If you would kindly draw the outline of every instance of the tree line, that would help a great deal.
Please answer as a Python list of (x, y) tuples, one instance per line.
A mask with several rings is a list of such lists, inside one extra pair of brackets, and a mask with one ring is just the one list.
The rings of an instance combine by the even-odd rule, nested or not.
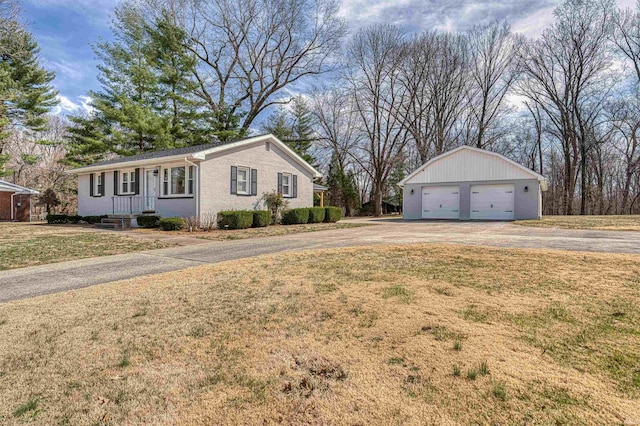
[[(512, 32), (507, 22), (491, 22), (460, 32), (427, 31), (406, 35), (399, 26), (384, 24), (366, 26), (349, 35), (336, 0), (139, 0), (116, 7), (113, 18), (113, 40), (95, 43), (100, 87), (89, 93), (93, 111), (69, 117), (63, 132), (55, 132), (55, 155), (46, 156), (46, 112), (54, 106), (56, 93), (50, 85), (54, 75), (37, 64), (37, 45), (19, 23), (15, 8), (2, 9), (2, 75), (23, 89), (0, 90), (0, 163), (0, 171), (27, 176), (38, 164), (76, 166), (119, 155), (236, 139), (257, 132), (272, 132), (325, 173), (330, 203), (344, 207), (348, 214), (356, 212), (364, 201), (371, 201), (376, 215), (382, 214), (383, 201), (398, 203), (402, 196), (397, 184), (411, 170), (437, 155), (461, 145), (471, 145), (501, 153), (548, 177), (550, 189), (544, 195), (545, 214), (640, 214), (640, 149), (637, 138), (640, 125), (640, 5), (634, 10), (619, 10), (614, 0), (567, 0), (555, 10), (553, 23), (537, 38), (529, 39)], [(28, 59), (18, 61), (4, 28), (13, 26), (21, 29)], [(38, 69), (36, 83), (20, 83), (22, 62)], [(30, 105), (17, 106), (14, 100), (18, 90), (31, 91)], [(1, 5), (16, 5), (6, 0)]]

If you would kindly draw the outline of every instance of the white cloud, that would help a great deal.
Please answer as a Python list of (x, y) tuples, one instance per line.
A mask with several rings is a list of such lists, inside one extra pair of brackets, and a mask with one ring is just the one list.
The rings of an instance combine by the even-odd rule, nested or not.
[(87, 96), (77, 96), (77, 102), (75, 102), (63, 95), (58, 95), (56, 99), (60, 102), (54, 109), (53, 113), (66, 115), (67, 114), (75, 114), (83, 112), (88, 114), (93, 111), (92, 103), (92, 99)]
[(541, 9), (530, 15), (522, 19), (513, 22), (511, 26), (512, 31), (517, 32), (529, 38), (538, 38), (543, 32), (554, 20), (554, 11), (557, 6), (552, 6)]
[(47, 61), (48, 66), (54, 69), (59, 76), (62, 75), (66, 79), (77, 80), (81, 80), (84, 76), (84, 71), (87, 70), (82, 70), (80, 64), (60, 59), (62, 60), (55, 61)]

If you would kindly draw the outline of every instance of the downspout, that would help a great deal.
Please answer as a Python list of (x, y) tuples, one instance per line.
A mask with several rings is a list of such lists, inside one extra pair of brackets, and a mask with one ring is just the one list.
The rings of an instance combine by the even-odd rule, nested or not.
[[(196, 208), (196, 216), (198, 221), (200, 221), (200, 196), (199, 191), (200, 187), (199, 183), (200, 177), (199, 171), (199, 167), (196, 163), (190, 162), (186, 156), (183, 160), (188, 164), (194, 166), (194, 192)], [(188, 184), (188, 173), (187, 175), (187, 186)]]
[(17, 220), (16, 215), (16, 210), (14, 197), (17, 195), (21, 195), (19, 194), (14, 192), (11, 196), (11, 220)]

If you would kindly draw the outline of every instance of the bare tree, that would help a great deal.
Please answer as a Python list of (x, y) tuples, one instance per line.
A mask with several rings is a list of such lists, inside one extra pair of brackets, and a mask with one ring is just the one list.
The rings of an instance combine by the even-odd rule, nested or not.
[(399, 120), (414, 142), (423, 162), (457, 145), (460, 139), (462, 118), (466, 106), (465, 97), (469, 88), (468, 61), (468, 52), (465, 36), (457, 34), (427, 32), (409, 40), (406, 45), (402, 63), (399, 81), (405, 91), (403, 103), (397, 108)]
[(363, 134), (363, 140), (359, 152), (353, 156), (371, 178), (375, 216), (382, 216), (382, 199), (386, 181), (400, 157), (407, 140), (398, 111), (405, 100), (406, 90), (400, 82), (399, 72), (403, 57), (404, 45), (402, 36), (398, 27), (386, 24), (369, 26), (356, 33), (347, 50), (350, 61), (347, 71), (347, 78), (350, 84), (357, 114), (360, 120), (358, 124)]
[(494, 22), (487, 25), (473, 27), (468, 33), (469, 52), (470, 56), (469, 72), (470, 76), (469, 101), (471, 127), (474, 132), (474, 144), (479, 148), (490, 147), (501, 134), (498, 130), (502, 119), (509, 111), (505, 98), (509, 92), (516, 76), (516, 69), (513, 59), (516, 45), (522, 38), (512, 34), (507, 23)]
[(573, 214), (573, 203), (576, 190), (577, 176), (581, 176), (581, 192), (580, 213), (586, 214), (587, 155), (594, 142), (590, 132), (597, 114), (607, 96), (600, 85), (608, 70), (610, 63), (607, 46), (610, 33), (613, 2), (608, 0), (589, 2), (581, 0), (567, 0), (556, 12), (556, 21), (553, 26), (545, 31), (541, 39), (525, 43), (520, 52), (519, 65), (523, 77), (520, 81), (520, 92), (539, 105), (552, 124), (552, 133), (561, 144), (565, 169), (563, 187), (563, 214)]
[(191, 50), (199, 62), (195, 76), (199, 86), (196, 94), (205, 101), (222, 124), (230, 128), (240, 120), (240, 128), (248, 130), (258, 115), (272, 105), (286, 102), (276, 97), (281, 91), (310, 76), (316, 76), (334, 69), (336, 64), (335, 58), (346, 30), (345, 21), (338, 16), (339, 3), (335, 0), (246, 0), (240, 5), (234, 0), (145, 0), (145, 7), (153, 13), (161, 9), (170, 9), (178, 25), (187, 32), (190, 41), (186, 47)]

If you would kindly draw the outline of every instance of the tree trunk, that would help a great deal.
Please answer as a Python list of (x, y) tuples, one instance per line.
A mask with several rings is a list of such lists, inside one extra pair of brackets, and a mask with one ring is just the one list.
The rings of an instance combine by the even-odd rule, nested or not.
[(379, 217), (383, 216), (382, 205), (382, 200), (383, 196), (381, 184), (380, 183), (376, 183), (375, 185), (374, 183), (374, 215), (375, 217)]

